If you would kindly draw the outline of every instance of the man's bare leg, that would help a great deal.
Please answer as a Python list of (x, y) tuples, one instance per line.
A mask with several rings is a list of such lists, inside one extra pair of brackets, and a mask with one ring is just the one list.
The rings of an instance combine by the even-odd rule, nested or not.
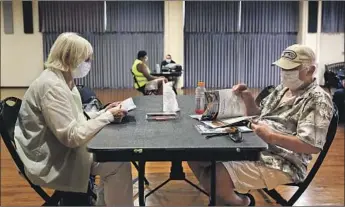
[[(249, 198), (245, 197), (244, 198), (237, 195), (234, 191), (234, 185), (228, 172), (222, 163), (216, 163), (216, 185), (217, 189), (216, 192), (217, 194), (216, 205), (224, 205), (247, 206), (250, 202)], [(207, 166), (207, 163), (203, 162), (188, 162), (189, 166), (201, 184), (208, 193), (210, 193), (210, 176), (211, 172), (210, 165)]]

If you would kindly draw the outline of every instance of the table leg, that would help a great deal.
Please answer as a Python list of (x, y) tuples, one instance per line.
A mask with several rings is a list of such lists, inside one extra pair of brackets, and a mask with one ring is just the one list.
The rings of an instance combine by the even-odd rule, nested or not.
[(210, 182), (211, 186), (210, 203), (210, 206), (215, 206), (216, 204), (216, 161), (212, 161), (211, 166), (211, 178)]
[(145, 202), (144, 189), (144, 183), (145, 167), (145, 161), (139, 161), (138, 179), (138, 189), (139, 193), (138, 191), (139, 197), (139, 205), (141, 206), (145, 206)]

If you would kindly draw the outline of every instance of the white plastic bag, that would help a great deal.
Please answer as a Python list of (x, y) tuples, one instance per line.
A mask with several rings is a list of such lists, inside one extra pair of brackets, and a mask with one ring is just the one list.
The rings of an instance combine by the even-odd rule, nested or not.
[(176, 95), (173, 89), (173, 82), (168, 82), (163, 85), (163, 112), (176, 112), (180, 110), (178, 104), (176, 97)]

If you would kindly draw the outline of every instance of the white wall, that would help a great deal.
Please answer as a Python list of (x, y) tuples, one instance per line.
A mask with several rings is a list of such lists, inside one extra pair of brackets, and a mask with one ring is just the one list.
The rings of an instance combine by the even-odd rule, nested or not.
[[(167, 54), (171, 54), (173, 60), (177, 63), (183, 66), (184, 54), (184, 32), (183, 27), (184, 21), (183, 16), (184, 8), (183, 10), (184, 2), (182, 1), (165, 1), (164, 18), (165, 22), (164, 27), (164, 51), (165, 55)], [(179, 80), (178, 84), (178, 88), (181, 88), (183, 85), (183, 75)]]
[(28, 87), (34, 79), (39, 76), (39, 75), (43, 69), (43, 47), (42, 36), (39, 32), (38, 17), (38, 4), (37, 0), (33, 0), (33, 12), (34, 34), (25, 34), (23, 25), (22, 2), (19, 0), (13, 0), (13, 24), (14, 34), (4, 34), (4, 20), (1, 15), (1, 87)]
[[(325, 69), (325, 64), (328, 64), (338, 62), (343, 62), (344, 60), (344, 33), (329, 34), (327, 33), (321, 33), (320, 36), (320, 58), (318, 64), (318, 70), (316, 74), (315, 75), (319, 84), (322, 85), (324, 84), (324, 80), (323, 76)], [(317, 34), (315, 33), (308, 33), (306, 37), (306, 42), (305, 44), (312, 48), (315, 52), (316, 51), (317, 43)]]

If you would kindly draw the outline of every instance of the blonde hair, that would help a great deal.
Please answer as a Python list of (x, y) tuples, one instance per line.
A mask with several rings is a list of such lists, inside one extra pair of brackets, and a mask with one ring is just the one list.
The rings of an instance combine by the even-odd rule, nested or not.
[(46, 62), (45, 63), (45, 68), (52, 68), (57, 69), (63, 71), (71, 71), (75, 69), (78, 65), (87, 59), (90, 58), (93, 53), (93, 49), (91, 45), (87, 40), (75, 33), (63, 33), (58, 36), (50, 50), (50, 52)]

